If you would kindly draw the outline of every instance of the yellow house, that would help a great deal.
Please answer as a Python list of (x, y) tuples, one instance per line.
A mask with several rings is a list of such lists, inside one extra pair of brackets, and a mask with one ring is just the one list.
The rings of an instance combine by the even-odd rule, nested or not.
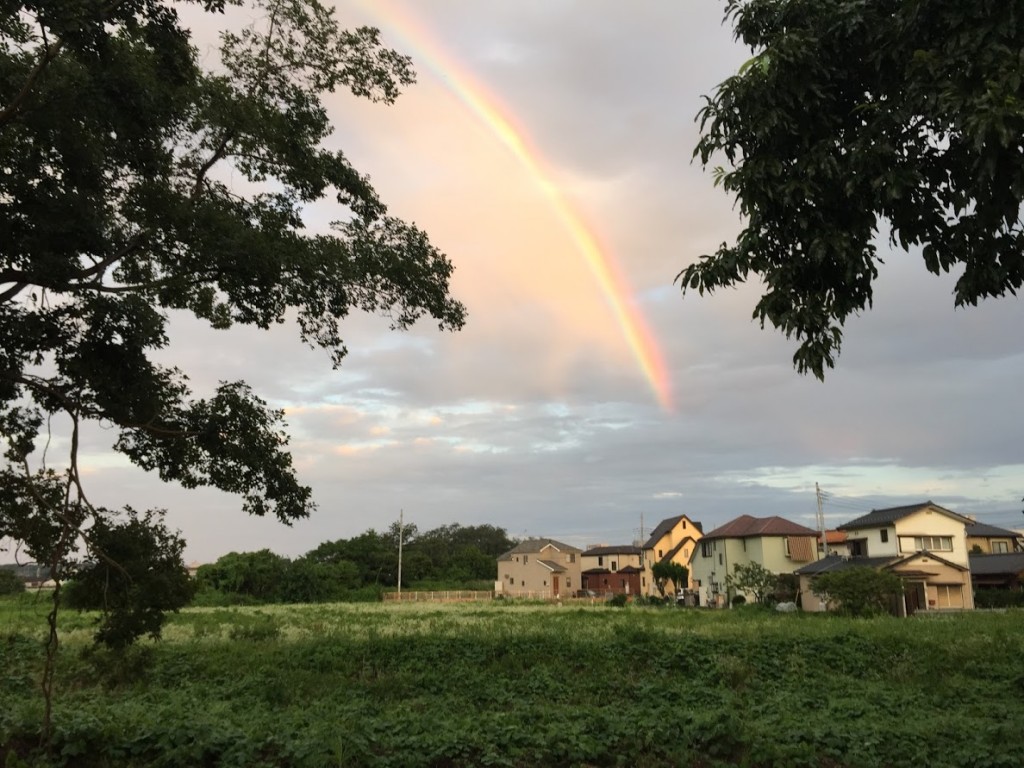
[(568, 597), (581, 587), (581, 549), (547, 538), (526, 539), (497, 558), (498, 576), (496, 591), (501, 594), (516, 596), (546, 598)]
[(884, 566), (903, 576), (907, 588), (907, 611), (947, 608), (970, 609), (974, 607), (970, 578), (967, 538), (967, 527), (972, 521), (967, 517), (928, 501), (917, 504), (876, 510), (837, 527), (847, 533), (851, 557), (892, 558), (898, 565)]
[(1016, 531), (1001, 528), (972, 520), (966, 527), (966, 544), (968, 553), (985, 554), (1005, 554), (1024, 550), (1020, 542), (1021, 538)]
[[(738, 593), (727, 586), (727, 578), (735, 572), (736, 566), (757, 563), (775, 574), (792, 573), (802, 566), (818, 559), (817, 534), (814, 530), (777, 516), (759, 518), (748, 515), (743, 515), (704, 535), (691, 561), (691, 578), (699, 582), (700, 605), (725, 606)], [(753, 601), (753, 594), (743, 594), (748, 601)]]
[[(679, 515), (661, 521), (655, 528), (643, 546), (643, 572), (641, 580), (641, 588), (644, 593), (650, 595), (658, 594), (650, 566), (657, 562), (666, 561), (689, 567), (697, 544), (703, 536), (701, 523), (693, 521), (685, 515)], [(691, 568), (689, 585), (674, 585), (675, 590), (682, 588), (691, 588), (695, 586)]]

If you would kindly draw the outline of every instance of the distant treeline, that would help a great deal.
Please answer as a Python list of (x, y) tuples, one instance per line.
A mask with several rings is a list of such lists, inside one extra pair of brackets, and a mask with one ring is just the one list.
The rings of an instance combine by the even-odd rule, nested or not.
[[(299, 558), (291, 559), (266, 551), (226, 554), (214, 563), (201, 566), (197, 573), (198, 601), (216, 603), (221, 598), (246, 602), (316, 602), (351, 599), (374, 599), (383, 589), (397, 587), (399, 566), (399, 526), (396, 521), (385, 533), (371, 529), (354, 538), (325, 542)], [(505, 529), (490, 525), (466, 526), (450, 524), (420, 534), (415, 525), (406, 525), (402, 534), (402, 587), (406, 588), (419, 584), (431, 586), (449, 585), (453, 587), (496, 579), (496, 557), (514, 546)]]

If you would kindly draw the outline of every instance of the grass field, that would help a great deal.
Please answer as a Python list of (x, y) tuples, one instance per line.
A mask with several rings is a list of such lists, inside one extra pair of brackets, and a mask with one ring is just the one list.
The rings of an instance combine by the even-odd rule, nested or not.
[(1024, 762), (1024, 611), (860, 620), (746, 610), (709, 612), (687, 609), (494, 603), (447, 605), (330, 605), (188, 610), (172, 618), (160, 642), (146, 641), (121, 660), (90, 650), (91, 616), (67, 613), (59, 668), (54, 737), (47, 753), (36, 749), (43, 703), (38, 693), (44, 606), (25, 598), (0, 602), (0, 743), (8, 765), (129, 766), (720, 766), (1021, 766)]

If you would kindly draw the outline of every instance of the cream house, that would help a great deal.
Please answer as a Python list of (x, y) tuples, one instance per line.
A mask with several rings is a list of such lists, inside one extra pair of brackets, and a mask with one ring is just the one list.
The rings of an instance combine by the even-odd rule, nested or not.
[[(802, 566), (818, 559), (817, 531), (777, 516), (757, 517), (743, 515), (704, 535), (691, 561), (691, 578), (699, 582), (699, 592), (702, 605), (725, 606), (737, 592), (727, 586), (727, 578), (735, 572), (736, 566), (757, 563), (775, 574), (792, 573)], [(754, 595), (744, 594), (749, 602)]]
[(845, 531), (851, 556), (879, 557), (884, 556), (900, 556), (921, 551), (929, 551), (961, 566), (969, 567), (966, 537), (967, 526), (972, 522), (969, 518), (928, 501), (918, 504), (876, 510), (838, 526), (838, 530)]
[[(650, 595), (658, 594), (651, 568), (654, 563), (663, 561), (676, 563), (688, 567), (699, 542), (703, 535), (701, 523), (693, 521), (685, 515), (679, 515), (661, 521), (656, 527), (643, 545), (643, 572), (641, 578), (641, 588), (644, 593)], [(691, 568), (689, 585), (675, 585), (677, 590), (681, 588), (691, 588), (695, 586)]]
[(1021, 541), (1022, 537), (1015, 531), (994, 526), (972, 520), (966, 527), (966, 545), (969, 554), (1005, 554), (1022, 551)]
[(508, 595), (548, 598), (568, 597), (581, 587), (581, 559), (582, 551), (578, 548), (547, 538), (535, 538), (525, 540), (497, 558), (498, 576), (496, 591)]

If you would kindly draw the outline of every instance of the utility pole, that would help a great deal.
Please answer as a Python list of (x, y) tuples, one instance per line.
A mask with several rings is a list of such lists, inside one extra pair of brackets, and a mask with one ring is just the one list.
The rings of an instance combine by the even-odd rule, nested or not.
[(397, 587), (398, 601), (401, 602), (402, 576), (402, 558), (403, 550), (404, 528), (404, 509), (400, 509), (399, 531), (398, 550), (398, 583)]
[(828, 556), (827, 537), (823, 507), (823, 499), (819, 484), (816, 481), (815, 486), (816, 490), (817, 512), (817, 524), (820, 532), (822, 548), (822, 554), (820, 559)]

